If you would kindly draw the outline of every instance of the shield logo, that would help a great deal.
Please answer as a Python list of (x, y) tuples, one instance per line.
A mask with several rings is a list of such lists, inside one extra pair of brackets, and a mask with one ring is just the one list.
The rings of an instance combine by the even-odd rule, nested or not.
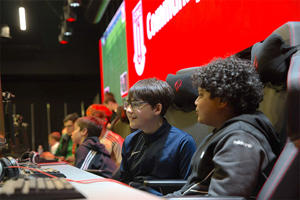
[(142, 4), (141, 0), (140, 0), (132, 11), (133, 29), (134, 49), (134, 55), (133, 59), (135, 66), (136, 73), (140, 76), (142, 75), (144, 70), (145, 64), (145, 60), (146, 48), (144, 44), (144, 32), (143, 23), (142, 8)]

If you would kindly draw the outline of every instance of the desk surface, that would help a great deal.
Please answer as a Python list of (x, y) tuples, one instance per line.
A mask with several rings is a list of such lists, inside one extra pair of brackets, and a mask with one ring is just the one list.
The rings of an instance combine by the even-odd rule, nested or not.
[[(128, 187), (124, 185), (112, 182), (99, 182), (86, 184), (71, 182), (72, 185), (85, 196), (89, 199), (96, 199), (107, 200), (105, 199), (114, 200), (132, 200), (136, 199), (141, 200), (141, 199), (146, 200), (159, 200), (163, 199), (153, 195), (133, 188)], [(79, 169), (70, 165), (64, 164), (60, 164), (56, 165), (43, 165), (42, 168), (50, 168), (58, 170), (65, 175), (68, 179), (77, 180), (85, 180), (92, 179), (101, 178), (101, 177), (85, 171)]]

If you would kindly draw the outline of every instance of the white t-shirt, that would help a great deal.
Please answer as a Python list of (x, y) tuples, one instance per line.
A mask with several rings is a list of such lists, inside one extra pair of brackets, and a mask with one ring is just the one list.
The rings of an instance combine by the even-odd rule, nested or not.
[(50, 151), (52, 154), (55, 154), (59, 145), (59, 142), (56, 142), (55, 144), (51, 146)]

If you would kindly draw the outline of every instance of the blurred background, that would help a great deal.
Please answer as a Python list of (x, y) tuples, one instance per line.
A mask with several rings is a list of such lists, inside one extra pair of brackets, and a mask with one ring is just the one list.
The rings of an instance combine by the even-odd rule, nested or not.
[[(13, 139), (13, 144), (23, 143), (22, 148), (30, 147), (34, 149), (40, 144), (46, 148), (48, 133), (61, 130), (63, 126), (62, 120), (67, 114), (77, 112), (80, 116), (91, 103), (99, 103), (100, 95), (99, 50), (99, 39), (122, 1), (117, 0), (5, 0), (0, 0), (0, 27), (9, 26), (9, 35), (2, 32), (0, 47), (0, 74), (3, 97), (3, 112), (5, 116), (5, 132)], [(21, 30), (19, 19), (19, 7), (25, 8), (26, 18), (26, 30)], [(16, 151), (24, 152), (24, 148)], [(4, 124), (4, 118), (0, 122)], [(32, 135), (37, 136), (32, 139)]]

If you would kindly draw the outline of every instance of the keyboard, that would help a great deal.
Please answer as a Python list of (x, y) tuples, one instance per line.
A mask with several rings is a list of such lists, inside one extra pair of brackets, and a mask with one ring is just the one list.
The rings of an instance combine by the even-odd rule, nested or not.
[(0, 190), (0, 200), (25, 199), (33, 199), (40, 198), (48, 200), (51, 199), (87, 199), (75, 188), (66, 179), (62, 178), (38, 178), (35, 177), (31, 178), (24, 178), (10, 179), (5, 182)]
[[(45, 174), (38, 171), (29, 170), (27, 169), (23, 169), (22, 171), (21, 169), (21, 174), (29, 176), (40, 177), (44, 178), (48, 178), (50, 177)], [(36, 168), (39, 169), (41, 171), (56, 177), (59, 177), (66, 178), (66, 176), (64, 174), (60, 173), (60, 171), (50, 168), (46, 168), (42, 169), (40, 168)]]

